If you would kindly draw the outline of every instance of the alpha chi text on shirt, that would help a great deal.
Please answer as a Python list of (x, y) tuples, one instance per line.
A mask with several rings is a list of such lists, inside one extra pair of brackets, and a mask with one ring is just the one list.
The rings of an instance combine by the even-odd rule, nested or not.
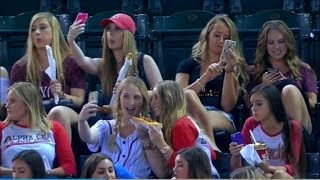
[(5, 148), (7, 148), (13, 145), (30, 144), (37, 143), (50, 142), (50, 138), (49, 135), (46, 135), (42, 133), (36, 133), (38, 134), (24, 135), (9, 135), (5, 137), (4, 138), (4, 142)]

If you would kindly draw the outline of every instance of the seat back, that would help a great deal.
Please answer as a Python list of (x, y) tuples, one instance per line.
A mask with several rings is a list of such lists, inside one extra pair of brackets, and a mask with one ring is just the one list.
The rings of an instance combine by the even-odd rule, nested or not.
[(298, 12), (306, 12), (307, 8), (307, 4), (305, 0), (270, 0), (266, 1), (248, 0), (229, 0), (229, 9), (231, 14), (242, 14), (247, 15), (256, 13), (260, 11), (267, 10), (281, 9), (286, 10)]
[(310, 14), (306, 13), (296, 13), (291, 11), (283, 10), (266, 10), (258, 12), (252, 15), (237, 15), (235, 18), (235, 22), (238, 29), (241, 41), (244, 54), (248, 64), (252, 64), (255, 57), (255, 53), (257, 41), (258, 36), (260, 29), (265, 22), (271, 20), (283, 20), (289, 27), (293, 32), (295, 36), (297, 49), (301, 58), (307, 62), (310, 60), (310, 38), (309, 38), (311, 31), (311, 19)]
[(114, 11), (124, 11), (137, 14), (145, 12), (145, 10), (147, 7), (147, 0), (89, 0), (91, 1), (85, 0), (67, 0), (67, 5), (68, 13), (74, 18), (78, 12), (86, 12), (90, 15), (88, 16), (93, 16), (99, 14), (103, 12)]
[(306, 173), (306, 178), (317, 179), (320, 177), (320, 153), (318, 152), (314, 152), (316, 153), (307, 153), (306, 162), (307, 162)]
[(168, 79), (175, 80), (176, 69), (180, 61), (186, 58), (191, 56), (191, 49), (194, 44), (198, 41), (200, 33), (207, 23), (215, 15), (212, 13), (207, 11), (199, 10), (191, 10), (177, 13), (170, 16), (155, 16), (153, 20), (153, 25), (151, 33), (152, 49), (152, 56), (156, 61), (164, 79)]
[(50, 11), (51, 7), (49, 7), (51, 3), (48, 2), (52, 0), (30, 0), (26, 1), (16, 0), (1, 0), (0, 3), (0, 16), (15, 16), (21, 13), (31, 11)]

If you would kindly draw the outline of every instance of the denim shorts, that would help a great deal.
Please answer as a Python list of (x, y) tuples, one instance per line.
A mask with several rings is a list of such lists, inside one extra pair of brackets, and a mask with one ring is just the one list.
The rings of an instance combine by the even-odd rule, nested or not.
[(234, 129), (235, 131), (236, 129), (234, 122), (234, 116), (230, 113), (225, 112), (219, 109), (214, 106), (205, 106), (206, 110), (209, 111), (216, 111), (221, 113), (229, 120), (232, 125)]

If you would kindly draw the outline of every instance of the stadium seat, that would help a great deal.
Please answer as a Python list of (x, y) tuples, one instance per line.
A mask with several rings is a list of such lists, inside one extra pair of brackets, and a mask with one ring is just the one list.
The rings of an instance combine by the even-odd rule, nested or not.
[(189, 10), (203, 10), (208, 11), (214, 13), (225, 13), (226, 11), (225, 1), (223, 0), (184, 0), (183, 3), (179, 0), (149, 0), (149, 13), (153, 16), (167, 16), (176, 13)]
[(316, 14), (320, 14), (320, 1), (318, 0), (310, 0), (310, 3), (311, 11)]
[(26, 1), (16, 0), (4, 0), (0, 1), (0, 16), (15, 16), (21, 13), (29, 11), (49, 11), (51, 10), (50, 3), (48, 3), (52, 0), (30, 0)]
[(305, 0), (270, 0), (266, 1), (248, 0), (229, 0), (229, 9), (231, 14), (240, 14), (247, 15), (256, 13), (260, 11), (267, 10), (276, 9), (280, 9), (298, 12), (305, 12), (306, 10), (306, 5), (307, 7)]
[(265, 10), (259, 12), (252, 15), (237, 15), (235, 18), (235, 22), (237, 27), (239, 31), (241, 41), (244, 54), (248, 64), (252, 64), (254, 58), (258, 35), (260, 29), (265, 22), (271, 20), (283, 20), (290, 28), (293, 32), (295, 36), (296, 41), (297, 49), (301, 58), (308, 63), (310, 59), (310, 43), (311, 23), (311, 19), (310, 14), (306, 13), (296, 13), (291, 11), (283, 10)]
[(73, 17), (79, 12), (86, 12), (91, 16), (93, 16), (103, 12), (114, 11), (124, 11), (133, 13), (137, 14), (145, 12), (147, 0), (89, 0), (91, 1), (85, 0), (80, 0), (82, 1), (76, 0), (68, 0), (67, 3), (67, 9), (69, 14)]
[(151, 33), (152, 49), (152, 56), (156, 61), (164, 79), (168, 79), (175, 80), (176, 69), (180, 61), (186, 58), (191, 56), (191, 49), (193, 45), (197, 42), (201, 31), (207, 23), (214, 15), (213, 13), (201, 10), (191, 10), (177, 13), (170, 16), (155, 16), (153, 20), (153, 25)]

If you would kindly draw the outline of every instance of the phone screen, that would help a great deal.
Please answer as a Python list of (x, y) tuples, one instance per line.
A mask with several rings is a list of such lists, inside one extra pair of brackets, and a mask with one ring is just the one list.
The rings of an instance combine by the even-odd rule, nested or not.
[(238, 132), (233, 134), (232, 133), (231, 138), (232, 142), (237, 142), (237, 144), (245, 144), (245, 142), (241, 132)]
[(278, 73), (279, 71), (279, 69), (275, 68), (267, 68), (268, 73)]
[(76, 22), (79, 21), (80, 21), (81, 25), (82, 24), (86, 23), (88, 17), (88, 13), (79, 12), (76, 18)]
[(225, 40), (222, 52), (221, 51), (220, 61), (227, 63), (227, 58), (225, 56), (226, 52), (231, 49), (231, 50), (235, 50), (234, 49), (236, 45), (236, 42), (231, 40), (227, 40), (229, 39)]

